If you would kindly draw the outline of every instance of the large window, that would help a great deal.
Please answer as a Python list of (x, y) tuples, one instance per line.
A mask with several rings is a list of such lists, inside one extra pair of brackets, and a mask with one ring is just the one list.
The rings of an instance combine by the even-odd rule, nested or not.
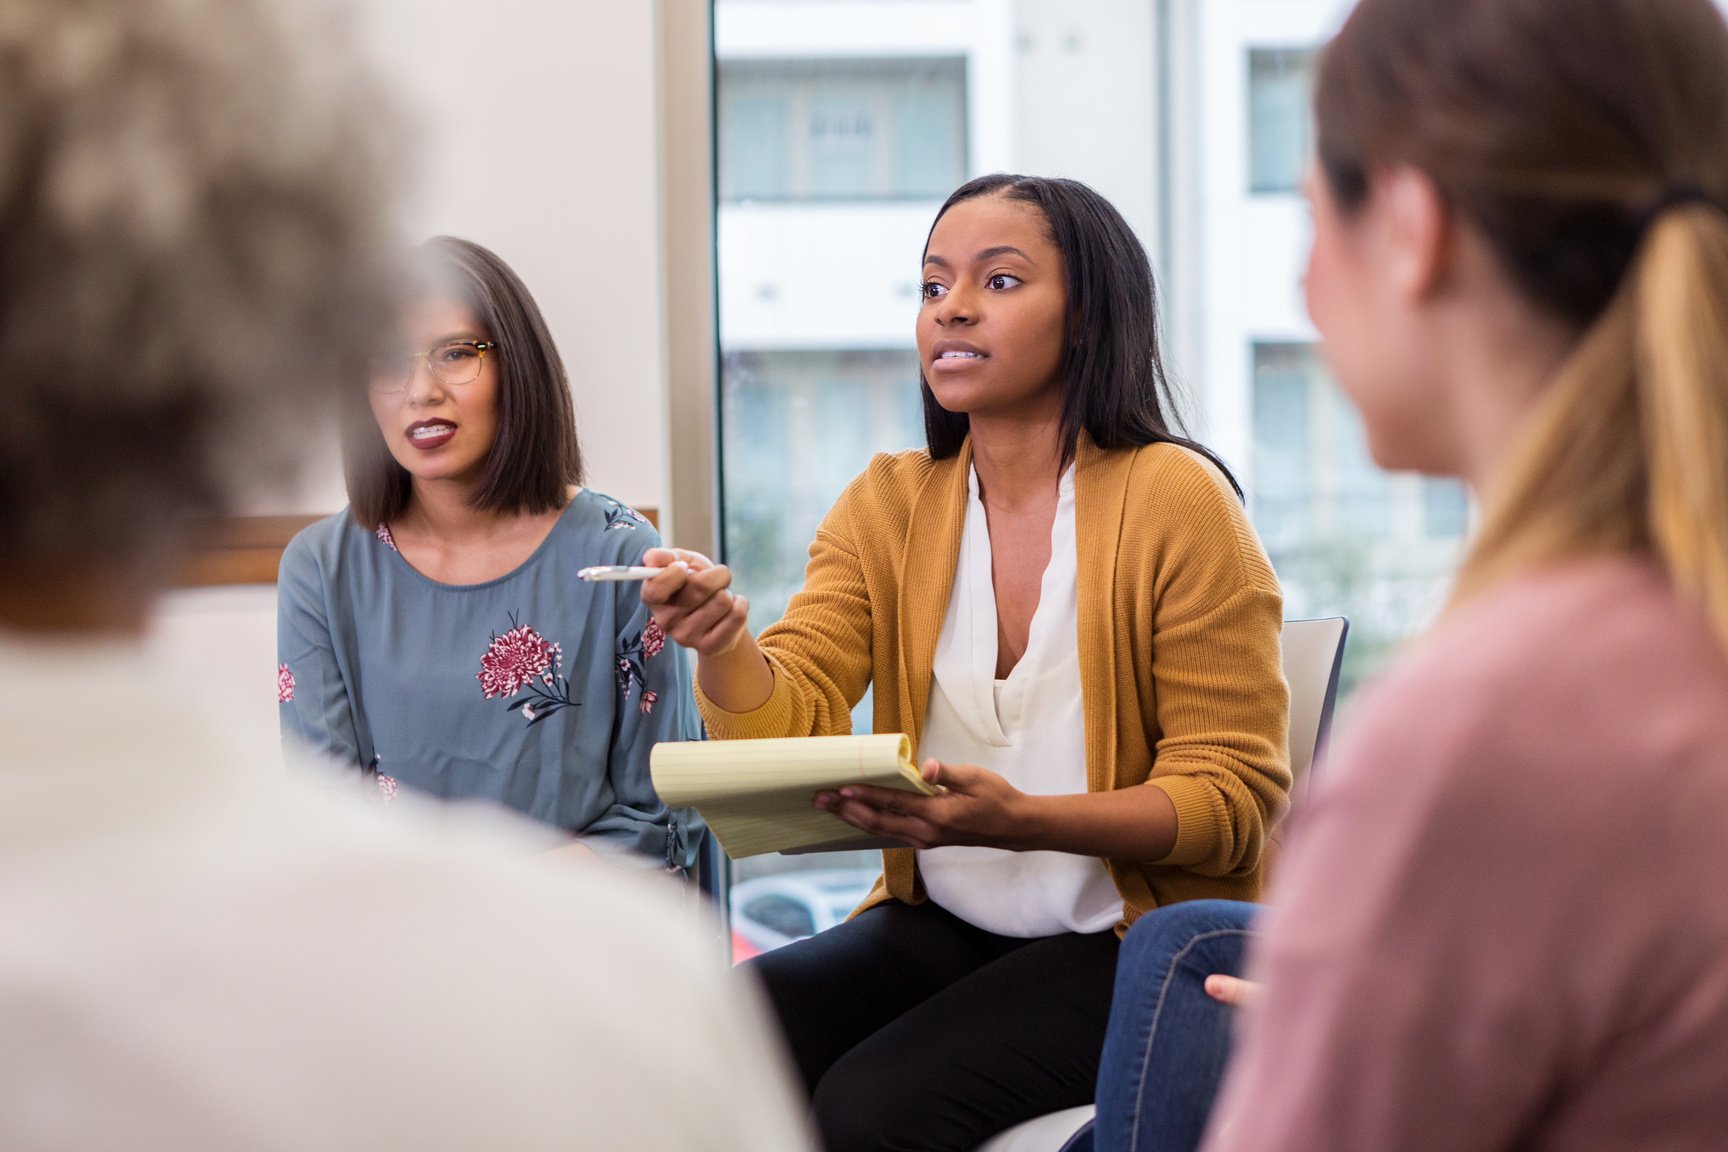
[(800, 60), (794, 59), (720, 61), (718, 72), (720, 195), (723, 201), (861, 199), (940, 197), (961, 181), (966, 170), (965, 63), (959, 59)]
[(1258, 529), (1269, 550), (1282, 551), (1319, 541), (1390, 538), (1393, 521), (1392, 505), (1397, 493), (1396, 480), (1375, 468), (1369, 456), (1359, 416), (1326, 374), (1313, 344), (1256, 344), (1253, 351), (1253, 427), (1255, 492), (1254, 507)]
[[(996, 0), (716, 0), (723, 546), (759, 630), (776, 619), (799, 586), (813, 533), (834, 499), (875, 453), (923, 445), (914, 345), (918, 248), (942, 198), (965, 179), (994, 169), (1069, 176), (1092, 183), (1122, 210), (1151, 252), (1164, 301), (1171, 368), (1194, 392), (1193, 432), (1224, 456), (1249, 492), (1250, 511), (1285, 587), (1288, 616), (1346, 614), (1353, 620), (1346, 675), (1355, 684), (1402, 638), (1426, 625), (1443, 596), (1470, 512), (1458, 485), (1381, 472), (1368, 456), (1360, 421), (1324, 369), (1298, 291), (1309, 226), (1297, 190), (1311, 147), (1309, 99), (1314, 51), (1340, 19), (1348, 0), (1179, 0), (1004, 4)], [(844, 907), (876, 869), (875, 855), (749, 859), (737, 871), (756, 903), (740, 913), (752, 948), (764, 947)], [(857, 728), (869, 724), (868, 698), (853, 714)]]
[(1468, 502), (1462, 486), (1453, 481), (1387, 473), (1377, 468), (1369, 455), (1360, 418), (1333, 381), (1313, 343), (1260, 343), (1253, 345), (1252, 516), (1284, 585), (1287, 617), (1346, 612), (1355, 621), (1347, 651), (1346, 690), (1372, 669), (1398, 640), (1431, 617), (1444, 593), (1468, 520)]
[(790, 596), (801, 587), (808, 546), (830, 505), (875, 452), (900, 450), (921, 443), (922, 423), (916, 357), (912, 351), (815, 350), (730, 352), (724, 355), (722, 381), (723, 533), (727, 557), (739, 584), (751, 597), (753, 626), (758, 629), (780, 617)]
[[(916, 357), (914, 351), (826, 349), (760, 350), (727, 350), (722, 361), (723, 550), (738, 586), (751, 598), (751, 626), (758, 631), (783, 615), (788, 600), (801, 587), (809, 545), (829, 507), (875, 452), (900, 450), (921, 442), (922, 424)], [(758, 857), (737, 863), (738, 898), (734, 900), (734, 940), (740, 957), (814, 930), (784, 935), (799, 916), (826, 927), (862, 899), (878, 869), (878, 853), (858, 852), (792, 857)], [(775, 872), (809, 873), (768, 897), (746, 899), (750, 882)], [(867, 694), (852, 714), (855, 732), (870, 731), (871, 697)], [(841, 907), (837, 914), (810, 893), (827, 891), (827, 903)]]

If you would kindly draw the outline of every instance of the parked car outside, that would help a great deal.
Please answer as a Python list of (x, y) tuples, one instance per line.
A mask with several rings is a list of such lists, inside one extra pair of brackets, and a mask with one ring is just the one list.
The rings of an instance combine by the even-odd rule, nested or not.
[(879, 871), (868, 868), (833, 868), (793, 872), (757, 877), (733, 884), (730, 900), (734, 963), (817, 933), (843, 921), (868, 893)]

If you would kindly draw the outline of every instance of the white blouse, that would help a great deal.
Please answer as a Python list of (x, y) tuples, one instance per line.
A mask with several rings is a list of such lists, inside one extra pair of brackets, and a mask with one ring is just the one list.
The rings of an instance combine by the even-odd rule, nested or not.
[[(1023, 792), (1045, 796), (1087, 791), (1083, 696), (1078, 659), (1077, 557), (1072, 466), (1061, 479), (1050, 554), (1024, 654), (1006, 679), (996, 679), (997, 621), (989, 530), (974, 471), (968, 478), (968, 506), (954, 583), (934, 657), (933, 679), (920, 756), (979, 766), (998, 773)], [(1069, 932), (1097, 932), (1112, 928), (1122, 915), (1122, 900), (1100, 858), (1057, 852), (1018, 852), (982, 847), (943, 847), (918, 852), (918, 863), (927, 894), (941, 907), (975, 926), (1000, 935), (1026, 938)]]

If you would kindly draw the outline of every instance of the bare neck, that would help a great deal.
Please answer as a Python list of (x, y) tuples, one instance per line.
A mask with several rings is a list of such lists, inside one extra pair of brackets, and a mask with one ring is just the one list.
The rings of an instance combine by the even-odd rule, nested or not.
[(969, 423), (974, 465), (982, 499), (991, 508), (1011, 513), (1053, 504), (1062, 472), (1059, 412), (1040, 419), (1008, 422), (974, 419)]
[(1447, 286), (1430, 301), (1410, 338), (1424, 350), (1416, 368), (1427, 378), (1423, 385), (1434, 399), (1429, 418), (1430, 458), (1418, 462), (1423, 470), (1459, 475), (1485, 503), (1494, 494), (1538, 404), (1578, 348), (1582, 332), (1532, 303), (1510, 282), (1486, 240), (1473, 227), (1458, 228)]
[(1525, 433), (1533, 411), (1574, 352), (1576, 335), (1554, 323), (1529, 323), (1509, 332), (1490, 329), (1482, 337), (1452, 341), (1452, 377), (1460, 382), (1454, 420), (1456, 471), (1483, 501), (1496, 491), (1511, 457)]
[(1460, 460), (1458, 472), (1484, 502), (1494, 493), (1542, 395), (1567, 361), (1565, 349), (1532, 349), (1526, 354), (1481, 366), (1482, 379), (1502, 384), (1501, 391), (1479, 390), (1466, 397), (1460, 413)]
[(398, 526), (430, 538), (449, 543), (483, 540), (514, 525), (519, 518), (514, 515), (473, 507), (470, 502), (473, 494), (472, 486), (442, 482), (424, 483), (415, 480), (408, 504), (399, 518)]

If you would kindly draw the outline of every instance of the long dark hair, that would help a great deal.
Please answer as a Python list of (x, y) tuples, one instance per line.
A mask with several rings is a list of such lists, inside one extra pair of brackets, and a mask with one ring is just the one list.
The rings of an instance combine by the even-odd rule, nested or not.
[[(1217, 465), (1240, 497), (1242, 489), (1218, 455), (1183, 434), (1175, 396), (1160, 354), (1157, 293), (1150, 263), (1143, 246), (1116, 208), (1089, 186), (1074, 180), (999, 173), (974, 178), (954, 191), (939, 209), (929, 234), (954, 204), (995, 194), (1036, 206), (1044, 216), (1049, 237), (1061, 253), (1066, 271), (1067, 342), (1060, 369), (1065, 386), (1060, 428), (1063, 468), (1074, 459), (1082, 429), (1099, 448), (1114, 449), (1168, 442), (1196, 451)], [(969, 417), (940, 407), (920, 367), (920, 382), (928, 449), (935, 460), (957, 455), (969, 431)]]
[[(422, 293), (450, 296), (468, 306), (488, 339), (498, 343), (498, 431), (471, 503), (478, 510), (534, 514), (564, 507), (570, 486), (583, 483), (584, 471), (566, 370), (542, 314), (523, 282), (499, 256), (478, 244), (446, 235), (427, 239), (414, 253)], [(371, 418), (357, 415), (349, 425), (344, 471), (354, 519), (369, 529), (399, 516), (408, 503), (412, 478), (390, 455)]]

